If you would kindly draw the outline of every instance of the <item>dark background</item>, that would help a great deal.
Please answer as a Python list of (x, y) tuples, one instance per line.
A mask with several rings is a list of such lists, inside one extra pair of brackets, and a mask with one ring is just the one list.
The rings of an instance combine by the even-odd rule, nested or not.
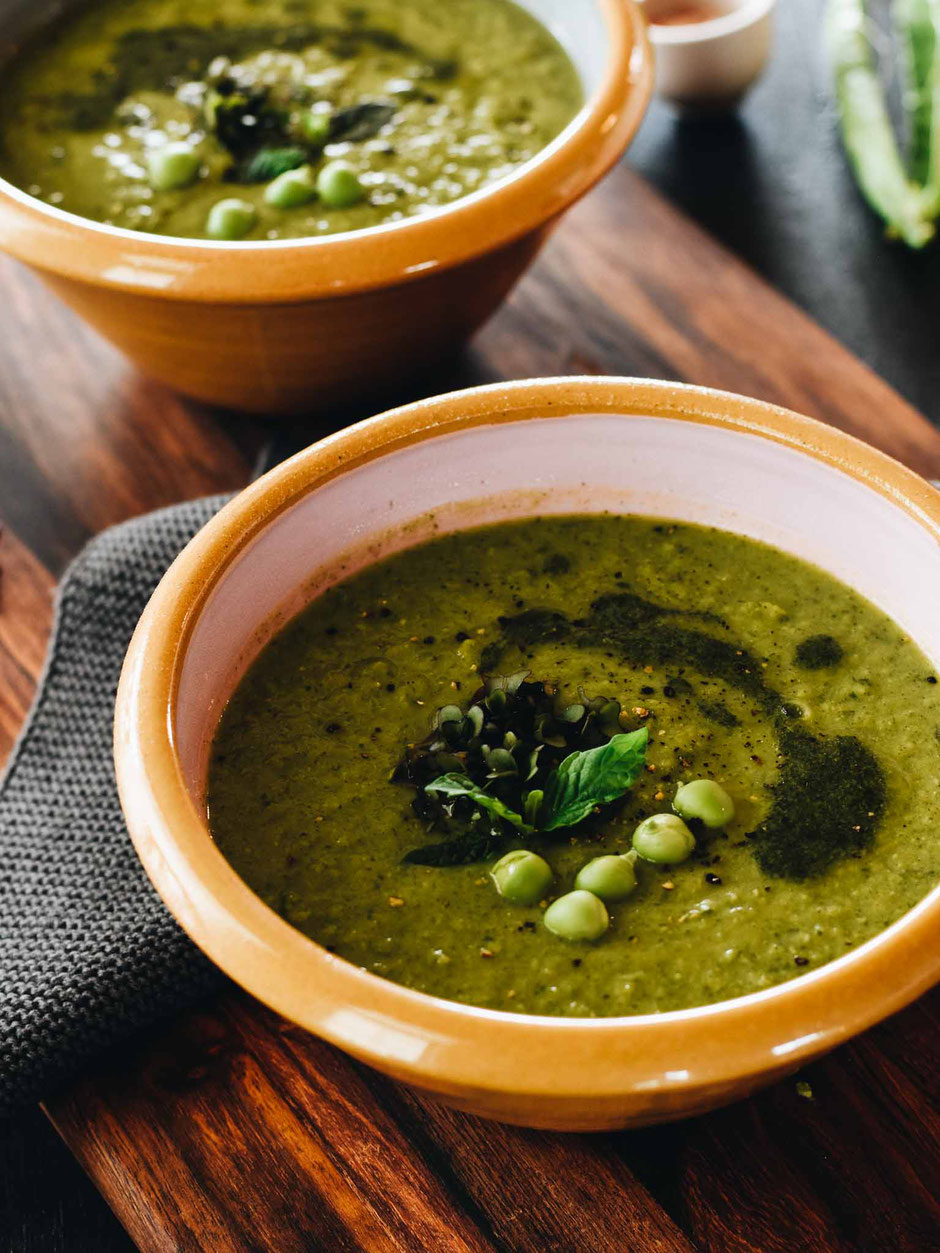
[[(807, 311), (940, 426), (938, 327), (940, 323), (940, 244), (919, 254), (885, 241), (881, 225), (860, 201), (840, 148), (820, 36), (821, 0), (779, 0), (776, 42), (771, 67), (736, 116), (706, 121), (679, 121), (667, 106), (655, 102), (630, 152), (630, 163), (672, 200)], [(133, 1248), (119, 1225), (38, 1110), (0, 1126), (0, 1253), (108, 1252)], [(880, 17), (885, 5), (873, 5)]]

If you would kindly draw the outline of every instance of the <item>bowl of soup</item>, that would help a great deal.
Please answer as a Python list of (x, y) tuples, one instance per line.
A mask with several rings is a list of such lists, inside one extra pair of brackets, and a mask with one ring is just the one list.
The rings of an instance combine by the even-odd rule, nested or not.
[(444, 396), (384, 414), (317, 443), (243, 491), (192, 541), (161, 582), (133, 638), (118, 693), (115, 740), (118, 783), (129, 829), (148, 874), (181, 926), (225, 972), (279, 1013), (389, 1074), (475, 1113), (542, 1128), (611, 1128), (685, 1116), (727, 1102), (789, 1072), (911, 1001), (940, 974), (940, 860), (934, 792), (940, 749), (940, 495), (913, 473), (844, 434), (757, 400), (672, 384), (597, 378), (507, 383)]
[(651, 95), (651, 53), (634, 0), (592, 0), (576, 7), (550, 0), (262, 0), (102, 0), (89, 6), (3, 0), (0, 45), (0, 247), (32, 266), (76, 310), (150, 374), (200, 399), (256, 412), (297, 413), (334, 406), (400, 385), (455, 348), (494, 311), (535, 255), (554, 221), (621, 157)]

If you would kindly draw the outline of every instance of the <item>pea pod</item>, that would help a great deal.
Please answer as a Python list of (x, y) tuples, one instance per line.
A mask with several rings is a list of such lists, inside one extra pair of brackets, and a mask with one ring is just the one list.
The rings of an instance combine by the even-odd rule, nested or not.
[(929, 175), (932, 141), (932, 121), (934, 101), (934, 73), (937, 39), (932, 10), (935, 6), (931, 0), (893, 0), (892, 13), (903, 57), (906, 79), (902, 100), (909, 127), (909, 168), (911, 179), (920, 184), (926, 183)]
[(940, 0), (906, 0), (901, 9), (912, 5), (916, 7), (916, 21), (911, 21), (906, 27), (912, 91), (906, 98), (911, 113), (911, 131), (912, 173), (924, 183), (925, 211), (934, 218), (940, 215)]
[(890, 121), (883, 88), (878, 76), (870, 40), (866, 29), (867, 17), (864, 0), (828, 0), (825, 27), (825, 44), (835, 80), (836, 96), (844, 144), (860, 190), (871, 206), (886, 222), (889, 234), (899, 237), (911, 247), (920, 249), (933, 237), (934, 229), (925, 192), (909, 179), (905, 171)]

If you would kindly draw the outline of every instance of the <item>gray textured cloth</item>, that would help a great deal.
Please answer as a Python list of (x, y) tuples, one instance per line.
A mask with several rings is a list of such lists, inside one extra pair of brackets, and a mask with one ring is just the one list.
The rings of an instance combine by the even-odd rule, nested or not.
[(66, 571), (58, 592), (55, 626), (38, 695), (0, 786), (0, 1115), (43, 1096), (106, 1047), (204, 995), (223, 978), (186, 938), (150, 886), (126, 832), (116, 792), (111, 747), (114, 697), (123, 658), (134, 627), (154, 587), (177, 553), (225, 501), (219, 496), (174, 507), (119, 525), (96, 538)]

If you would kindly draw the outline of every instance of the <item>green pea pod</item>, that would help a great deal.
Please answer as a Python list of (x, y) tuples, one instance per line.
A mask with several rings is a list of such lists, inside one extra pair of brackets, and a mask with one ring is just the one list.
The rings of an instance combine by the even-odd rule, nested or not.
[(932, 120), (934, 109), (934, 72), (937, 38), (933, 17), (931, 0), (893, 0), (892, 15), (905, 65), (905, 84), (902, 100), (908, 124), (909, 138), (908, 166), (911, 180), (924, 186), (929, 176), (932, 141)]
[(870, 40), (866, 31), (866, 12), (863, 0), (829, 0), (826, 12), (825, 32), (826, 46), (835, 81), (836, 97), (845, 148), (861, 191), (871, 206), (886, 222), (889, 234), (900, 237), (912, 248), (921, 248), (933, 237), (934, 229), (925, 192), (907, 178), (890, 121), (883, 88), (878, 76)]
[[(922, 0), (928, 11), (932, 38), (928, 37), (922, 23), (919, 28), (923, 33), (921, 43), (925, 46), (930, 43), (929, 73), (925, 74), (924, 96), (925, 100), (924, 112), (929, 116), (929, 134), (927, 142), (926, 174), (923, 180), (924, 184), (925, 212), (933, 219), (940, 215), (940, 0)], [(926, 61), (926, 51), (921, 49), (921, 60)]]

